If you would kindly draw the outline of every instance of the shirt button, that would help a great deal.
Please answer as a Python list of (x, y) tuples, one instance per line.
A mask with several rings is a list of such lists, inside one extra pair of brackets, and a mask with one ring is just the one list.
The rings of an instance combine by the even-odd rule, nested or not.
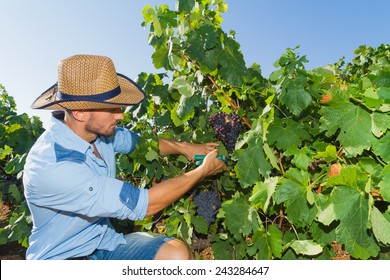
[(89, 187), (89, 191), (93, 191), (93, 187)]

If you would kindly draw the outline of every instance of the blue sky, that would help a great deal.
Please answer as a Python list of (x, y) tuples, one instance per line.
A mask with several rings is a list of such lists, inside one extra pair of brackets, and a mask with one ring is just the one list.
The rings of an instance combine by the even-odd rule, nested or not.
[[(143, 7), (147, 4), (154, 6), (164, 3), (174, 7), (175, 0), (151, 0), (147, 1), (135, 0), (68, 0), (64, 1), (42, 0), (0, 0), (0, 82), (15, 99), (19, 113), (40, 116), (44, 123), (49, 121), (50, 111), (30, 109), (30, 105), (41, 93), (52, 85), (57, 80), (57, 63), (63, 58), (80, 53), (105, 55), (112, 58), (118, 72), (135, 79), (140, 72), (156, 73), (151, 61), (152, 48), (147, 43), (148, 31), (141, 27)], [(261, 65), (264, 77), (268, 77), (274, 69), (273, 64), (287, 49), (300, 45), (299, 52), (308, 58), (307, 68), (311, 69), (337, 62), (343, 55), (349, 62), (353, 56), (353, 51), (363, 44), (376, 47), (383, 43), (390, 43), (390, 0), (324, 0), (227, 0), (229, 10), (223, 15), (224, 21), (222, 25), (225, 32), (236, 30), (236, 39), (240, 44), (246, 62), (248, 66), (255, 62)]]

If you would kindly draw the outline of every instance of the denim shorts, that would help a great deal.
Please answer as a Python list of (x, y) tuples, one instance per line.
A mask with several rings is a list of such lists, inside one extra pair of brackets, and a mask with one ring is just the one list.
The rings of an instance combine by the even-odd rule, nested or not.
[(111, 251), (101, 250), (97, 250), (92, 254), (88, 258), (88, 260), (153, 260), (155, 257), (159, 249), (167, 242), (175, 238), (172, 237), (168, 237), (164, 235), (153, 235), (148, 233), (140, 232), (125, 235), (126, 244), (122, 244), (118, 246), (115, 250)]

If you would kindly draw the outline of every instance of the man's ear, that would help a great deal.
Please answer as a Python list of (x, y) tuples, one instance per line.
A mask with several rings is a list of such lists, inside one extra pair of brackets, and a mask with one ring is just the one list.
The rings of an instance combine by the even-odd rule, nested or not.
[(73, 111), (69, 112), (71, 113), (70, 115), (76, 120), (80, 122), (85, 122), (87, 120), (88, 116), (88, 112), (84, 111), (73, 110)]

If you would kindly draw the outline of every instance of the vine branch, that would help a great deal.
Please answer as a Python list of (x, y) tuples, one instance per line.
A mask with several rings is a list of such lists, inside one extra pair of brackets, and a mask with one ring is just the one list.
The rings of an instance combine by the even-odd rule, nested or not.
[[(231, 106), (235, 112), (239, 109), (239, 106), (236, 105), (234, 101), (225, 94), (220, 88), (214, 78), (208, 75), (205, 76), (210, 80), (210, 81), (216, 89), (218, 91), (222, 93), (222, 95), (224, 98)], [(181, 52), (174, 51), (176, 52), (174, 53), (178, 53), (182, 58), (188, 62), (192, 63), (196, 68), (198, 70), (200, 70), (200, 66), (194, 61), (186, 55)], [(252, 126), (249, 122), (245, 116), (241, 117), (246, 126), (250, 129), (252, 128)]]

